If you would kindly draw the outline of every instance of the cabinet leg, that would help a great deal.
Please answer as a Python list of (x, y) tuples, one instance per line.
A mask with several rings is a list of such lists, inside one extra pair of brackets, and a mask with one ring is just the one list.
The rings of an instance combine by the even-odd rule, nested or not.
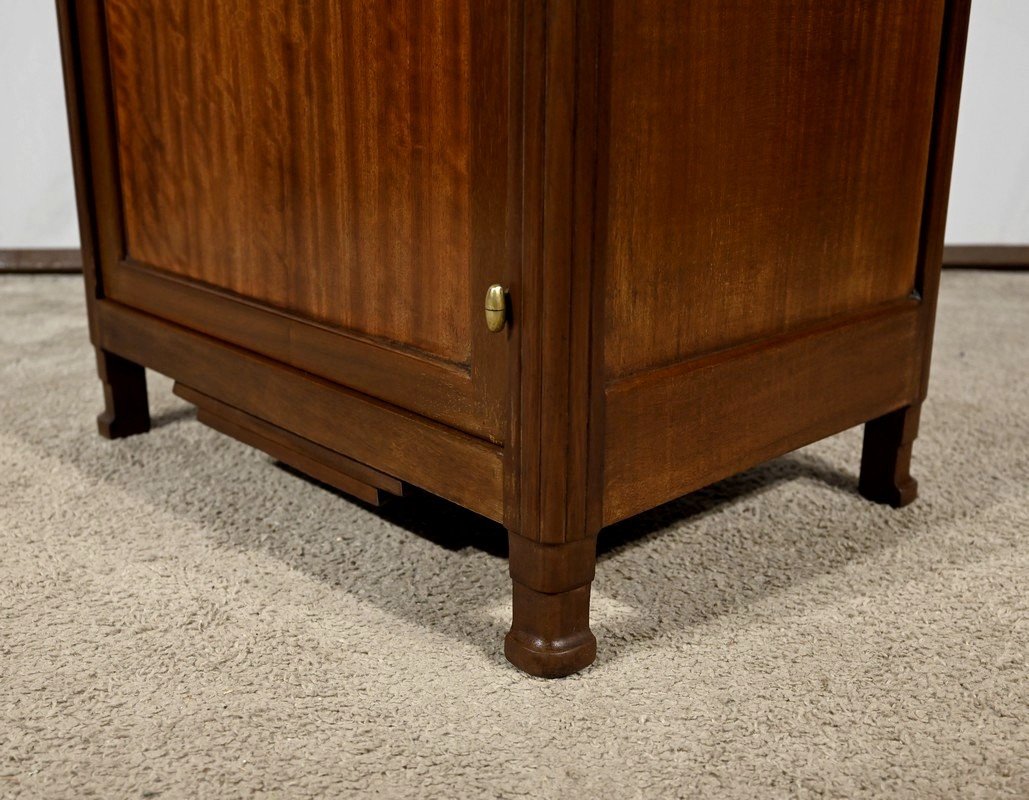
[(505, 640), (505, 655), (512, 664), (534, 676), (552, 678), (567, 676), (586, 667), (594, 661), (596, 654), (596, 639), (589, 627), (590, 592), (596, 561), (596, 538), (559, 545), (544, 545), (510, 532), (510, 568), (513, 585), (513, 614), (512, 627)]
[(99, 432), (104, 438), (117, 439), (150, 431), (150, 420), (144, 367), (109, 352), (97, 349), (98, 373), (104, 389), (105, 409), (98, 417)]
[(897, 508), (909, 505), (917, 496), (917, 482), (910, 474), (910, 463), (913, 443), (918, 431), (921, 404), (905, 407), (866, 423), (865, 430), (858, 491), (867, 499)]

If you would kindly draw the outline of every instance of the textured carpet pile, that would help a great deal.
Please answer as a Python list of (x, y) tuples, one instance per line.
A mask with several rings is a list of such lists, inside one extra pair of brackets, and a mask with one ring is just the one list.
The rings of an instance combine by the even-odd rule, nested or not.
[(604, 532), (594, 591), (593, 626), (600, 642), (599, 660), (583, 674), (555, 683), (528, 678), (507, 665), (500, 650), (510, 611), (504, 536), (499, 528), (434, 498), (416, 496), (375, 512), (278, 467), (266, 456), (202, 427), (162, 376), (149, 376), (155, 430), (114, 444), (95, 435), (101, 392), (87, 340), (81, 282), (74, 278), (0, 277), (0, 797), (346, 796), (400, 798), (547, 797), (1029, 797), (1029, 275), (949, 273), (944, 276), (932, 386), (914, 456), (921, 500), (901, 512), (870, 505), (855, 494), (861, 432), (851, 430)]

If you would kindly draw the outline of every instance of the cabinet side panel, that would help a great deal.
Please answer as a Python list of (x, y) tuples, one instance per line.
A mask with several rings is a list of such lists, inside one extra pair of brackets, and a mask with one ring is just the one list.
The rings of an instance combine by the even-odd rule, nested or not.
[[(471, 7), (462, 0), (298, 3), (287, 0), (220, 0), (215, 4), (180, 0), (106, 0), (127, 256), (131, 260), (242, 295), (300, 316), (416, 348), (455, 363), (469, 363), (472, 337), (472, 244), (474, 47)], [(493, 232), (503, 237), (502, 211)], [(495, 69), (507, 69), (498, 56)]]
[(605, 366), (610, 378), (622, 377), (903, 298), (913, 292), (945, 0), (910, 0), (902, 3), (847, 0), (747, 0), (731, 3), (641, 1), (613, 4), (610, 103), (610, 180), (606, 245)]

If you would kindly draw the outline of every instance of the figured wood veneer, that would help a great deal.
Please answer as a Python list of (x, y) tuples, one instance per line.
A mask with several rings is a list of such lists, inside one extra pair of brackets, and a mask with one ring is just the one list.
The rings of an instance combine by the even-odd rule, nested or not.
[(471, 111), (472, 95), (470, 5), (462, 0), (392, 3), (297, 3), (292, 0), (217, 0), (109, 0), (106, 9), (128, 257), (318, 320), (410, 345), (461, 364), (470, 358), (472, 310), (469, 303)]
[(609, 123), (610, 171), (607, 213), (605, 364), (610, 375), (622, 376), (911, 295), (914, 289), (944, 0), (906, 0), (900, 3), (805, 0), (765, 0), (747, 3), (640, 1), (613, 3)]

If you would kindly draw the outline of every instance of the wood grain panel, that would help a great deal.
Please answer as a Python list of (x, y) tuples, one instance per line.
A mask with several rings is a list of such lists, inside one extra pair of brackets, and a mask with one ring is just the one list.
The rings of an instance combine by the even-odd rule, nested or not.
[(640, 0), (613, 4), (608, 133), (610, 165), (605, 268), (607, 277), (605, 363), (609, 375), (622, 376), (906, 296), (914, 289), (944, 0), (741, 0), (731, 3)]
[(519, 438), (510, 452), (509, 471), (516, 477), (509, 496), (518, 505), (509, 509), (505, 525), (527, 539), (554, 544), (586, 538), (597, 533), (589, 528), (588, 507), (590, 380), (590, 339), (593, 290), (590, 244), (592, 235), (595, 111), (599, 3), (525, 3), (525, 91), (523, 251), (519, 283), (513, 295), (518, 313), (514, 327), (519, 339), (520, 357), (513, 365), (512, 417)]
[(612, 523), (715, 482), (761, 462), (909, 404), (918, 397), (919, 348), (919, 303), (904, 301), (822, 329), (792, 333), (616, 382), (608, 389), (605, 428), (605, 464), (604, 525)]
[[(127, 257), (329, 324), (410, 346), (464, 365), (470, 359), (473, 304), (471, 278), (472, 38), (470, 5), (462, 0), (302, 2), (291, 0), (107, 0), (107, 23), (117, 125)], [(503, 237), (502, 207), (492, 233)]]

